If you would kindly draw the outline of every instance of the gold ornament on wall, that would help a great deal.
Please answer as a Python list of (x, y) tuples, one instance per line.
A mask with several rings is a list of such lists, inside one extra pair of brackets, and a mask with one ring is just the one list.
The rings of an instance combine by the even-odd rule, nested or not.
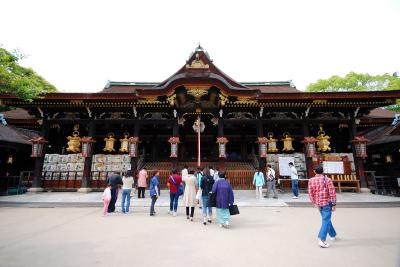
[(294, 138), (291, 137), (289, 133), (285, 132), (283, 135), (283, 139), (282, 139), (284, 147), (282, 150), (283, 151), (289, 152), (294, 151), (294, 149), (292, 145), (292, 143), (294, 139)]
[(67, 139), (69, 140), (67, 144), (68, 145), (67, 150), (69, 152), (75, 153), (79, 153), (80, 151), (81, 143), (81, 139), (79, 136), (79, 124), (75, 124), (77, 125), (74, 125), (74, 129), (72, 135), (73, 136), (68, 136)]
[(325, 131), (323, 129), (321, 125), (318, 134), (317, 140), (318, 151), (321, 152), (327, 152), (331, 151), (330, 144), (330, 140), (329, 142), (330, 136), (326, 135)]
[(114, 148), (114, 144), (116, 140), (113, 133), (109, 133), (107, 136), (107, 138), (104, 138), (105, 144), (105, 148), (103, 148), (103, 151), (109, 152), (113, 152), (115, 151)]
[(127, 133), (124, 133), (124, 137), (123, 139), (119, 139), (120, 143), (121, 141), (121, 146), (119, 150), (120, 152), (124, 153), (128, 153), (129, 151), (129, 141), (128, 136), (129, 138), (129, 133), (125, 132)]

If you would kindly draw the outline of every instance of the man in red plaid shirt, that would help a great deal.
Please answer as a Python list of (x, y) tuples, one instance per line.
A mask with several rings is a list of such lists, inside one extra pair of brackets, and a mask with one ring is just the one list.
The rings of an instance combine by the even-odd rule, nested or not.
[(310, 179), (308, 183), (308, 191), (311, 202), (318, 208), (322, 218), (322, 223), (320, 231), (318, 237), (319, 238), (318, 245), (323, 248), (328, 248), (329, 244), (325, 241), (328, 234), (329, 234), (331, 240), (336, 240), (336, 232), (332, 224), (331, 219), (332, 212), (336, 211), (336, 192), (332, 180), (323, 174), (323, 170), (322, 166), (318, 166), (314, 169), (316, 176)]

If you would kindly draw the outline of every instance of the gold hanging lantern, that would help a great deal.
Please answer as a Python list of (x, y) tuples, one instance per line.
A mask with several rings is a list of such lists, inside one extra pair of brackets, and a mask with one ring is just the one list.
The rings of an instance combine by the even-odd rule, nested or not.
[(103, 151), (109, 152), (113, 152), (115, 151), (114, 146), (114, 144), (116, 140), (113, 133), (109, 133), (105, 139), (104, 137), (105, 144), (105, 148), (103, 148)]
[(123, 139), (119, 139), (120, 143), (121, 141), (121, 146), (119, 150), (119, 151), (123, 153), (128, 153), (129, 151), (129, 141), (128, 136), (129, 138), (129, 133), (124, 133), (124, 137)]
[(267, 136), (270, 137), (267, 140), (268, 145), (268, 149), (267, 151), (271, 153), (279, 152), (278, 151), (276, 142), (279, 140), (273, 138), (273, 133), (271, 132), (269, 132)]
[(75, 124), (77, 125), (74, 125), (74, 132), (73, 130), (72, 136), (68, 136), (67, 139), (69, 140), (67, 144), (68, 145), (67, 150), (69, 152), (75, 153), (79, 153), (80, 151), (81, 143), (81, 139), (79, 136), (79, 124)]
[(289, 152), (294, 151), (294, 149), (292, 145), (292, 143), (294, 139), (294, 138), (291, 137), (289, 133), (285, 132), (283, 135), (284, 138), (282, 139), (284, 147), (282, 150), (283, 151)]
[(321, 152), (327, 152), (331, 151), (331, 150), (330, 146), (329, 148), (330, 142), (329, 143), (330, 136), (326, 135), (324, 131), (323, 130), (322, 126), (320, 126), (320, 130), (319, 130), (317, 139), (318, 151)]

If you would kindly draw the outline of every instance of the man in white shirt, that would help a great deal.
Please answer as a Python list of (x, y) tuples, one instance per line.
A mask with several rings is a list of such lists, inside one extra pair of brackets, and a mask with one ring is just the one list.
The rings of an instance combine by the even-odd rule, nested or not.
[(275, 199), (279, 198), (277, 196), (275, 181), (275, 172), (272, 168), (270, 164), (268, 164), (267, 167), (267, 192), (265, 197), (268, 198), (271, 191), (273, 191), (273, 195), (274, 194), (273, 198)]
[(289, 162), (289, 166), (291, 175), (292, 187), (293, 195), (295, 195), (291, 198), (296, 199), (297, 199), (299, 194), (298, 181), (298, 173), (293, 163), (294, 162)]

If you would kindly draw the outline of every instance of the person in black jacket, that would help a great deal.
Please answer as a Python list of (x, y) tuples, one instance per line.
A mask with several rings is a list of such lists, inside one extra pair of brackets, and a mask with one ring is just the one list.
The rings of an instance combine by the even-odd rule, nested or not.
[(108, 207), (108, 213), (116, 212), (115, 211), (115, 204), (117, 199), (118, 185), (122, 185), (123, 184), (121, 176), (118, 174), (113, 172), (107, 179), (107, 184), (110, 184), (111, 186), (111, 200)]
[(210, 172), (208, 168), (205, 168), (203, 172), (203, 178), (202, 178), (200, 183), (200, 187), (202, 190), (202, 196), (203, 210), (202, 208), (203, 214), (203, 224), (206, 225), (208, 220), (208, 224), (212, 222), (211, 218), (212, 214), (212, 208), (208, 206), (209, 194), (211, 191), (213, 187), (214, 182), (214, 178), (210, 175)]

